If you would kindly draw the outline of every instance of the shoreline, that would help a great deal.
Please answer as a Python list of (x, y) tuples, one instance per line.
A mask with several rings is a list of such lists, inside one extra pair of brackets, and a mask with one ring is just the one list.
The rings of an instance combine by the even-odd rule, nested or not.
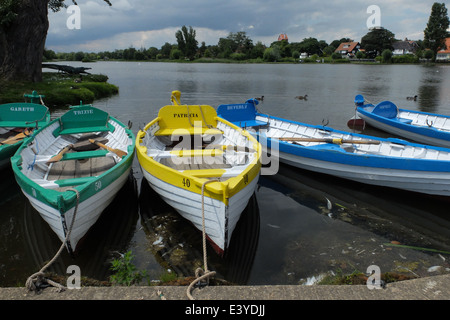
[(12, 103), (17, 102), (24, 101), (24, 94), (29, 94), (34, 91), (43, 96), (43, 101), (50, 110), (57, 108), (65, 108), (71, 105), (79, 105), (81, 100), (85, 104), (91, 104), (94, 100), (112, 96), (119, 93), (119, 88), (112, 84), (108, 83), (108, 76), (99, 74), (73, 75), (56, 72), (43, 72), (43, 81), (38, 83), (14, 81), (2, 83), (0, 87), (0, 104)]

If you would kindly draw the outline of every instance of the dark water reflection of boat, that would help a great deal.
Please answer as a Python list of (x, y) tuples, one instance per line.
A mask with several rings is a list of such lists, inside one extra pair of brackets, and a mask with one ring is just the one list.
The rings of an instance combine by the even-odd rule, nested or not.
[[(199, 267), (203, 267), (203, 253), (202, 234), (190, 223), (179, 215), (172, 207), (167, 204), (151, 189), (146, 180), (142, 179), (139, 201), (141, 222), (148, 239), (148, 248), (163, 268), (171, 270), (181, 277), (191, 277), (195, 275), (195, 270)], [(207, 261), (209, 269), (217, 272), (216, 278), (220, 278), (235, 284), (246, 284), (251, 272), (259, 239), (260, 221), (258, 203), (254, 194), (243, 212), (231, 240), (229, 248), (224, 257), (219, 257), (209, 245), (207, 245)]]
[[(136, 181), (131, 174), (127, 182), (110, 205), (105, 209), (99, 219), (91, 228), (83, 239), (73, 257), (64, 249), (59, 258), (46, 270), (63, 276), (67, 276), (67, 266), (74, 265), (80, 266), (81, 276), (97, 280), (107, 280), (110, 274), (111, 260), (119, 257), (118, 253), (124, 253), (134, 233), (138, 217), (138, 209)], [(25, 245), (27, 254), (31, 259), (35, 269), (33, 273), (39, 271), (56, 253), (61, 246), (61, 242), (50, 228), (31, 205), (26, 201), (24, 213), (23, 232), (25, 239)]]

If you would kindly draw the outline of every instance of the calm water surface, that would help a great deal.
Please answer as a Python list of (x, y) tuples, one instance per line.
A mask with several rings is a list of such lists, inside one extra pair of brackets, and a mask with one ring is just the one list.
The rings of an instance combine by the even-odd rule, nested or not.
[[(212, 251), (208, 253), (208, 265), (224, 279), (241, 284), (289, 284), (310, 283), (328, 272), (340, 273), (365, 272), (370, 265), (378, 265), (382, 272), (399, 272), (412, 277), (434, 275), (450, 271), (450, 216), (448, 200), (358, 184), (281, 165), (278, 175), (261, 177), (258, 190), (244, 214), (233, 237), (229, 256), (218, 258)], [(170, 93), (174, 90), (182, 91), (182, 103), (217, 105), (243, 102), (249, 98), (264, 96), (264, 101), (258, 107), (260, 111), (276, 116), (314, 124), (326, 123), (335, 129), (348, 130), (347, 122), (354, 114), (354, 96), (360, 94), (373, 103), (389, 100), (404, 108), (450, 114), (450, 66), (395, 65), (391, 66), (363, 65), (293, 64), (195, 64), (116, 62), (99, 62), (91, 64), (69, 63), (75, 66), (92, 67), (91, 73), (107, 74), (109, 82), (119, 86), (120, 93), (113, 97), (93, 103), (126, 123), (131, 120), (135, 133), (156, 116), (159, 108), (170, 103)], [(192, 276), (202, 260), (201, 234), (155, 195), (144, 180), (135, 159), (133, 176), (85, 239), (81, 250), (75, 258), (64, 253), (49, 270), (63, 274), (72, 263), (80, 266), (82, 275), (99, 280), (107, 280), (111, 260), (130, 249), (135, 256), (134, 265), (147, 271), (152, 279), (157, 279), (169, 269), (182, 276)], [(0, 286), (23, 285), (28, 276), (40, 269), (58, 250), (60, 242), (21, 193), (9, 169), (2, 173), (0, 205)], [(393, 240), (407, 246), (438, 250), (442, 252), (388, 246)], [(363, 133), (382, 136), (388, 135), (367, 127)], [(296, 100), (295, 96), (306, 94), (308, 101)], [(407, 101), (405, 97), (419, 95), (418, 101)], [(55, 110), (54, 117), (65, 111)]]

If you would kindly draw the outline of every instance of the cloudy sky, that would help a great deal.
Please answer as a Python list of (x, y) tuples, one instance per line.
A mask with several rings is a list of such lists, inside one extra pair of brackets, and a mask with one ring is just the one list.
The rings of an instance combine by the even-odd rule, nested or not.
[[(196, 38), (199, 44), (204, 41), (207, 45), (216, 45), (220, 37), (226, 37), (231, 32), (245, 31), (255, 44), (258, 40), (267, 45), (275, 41), (280, 33), (287, 33), (290, 42), (299, 42), (308, 37), (312, 37), (328, 42), (346, 37), (359, 41), (368, 31), (368, 26), (378, 24), (394, 33), (397, 39), (423, 39), (423, 33), (429, 18), (434, 0), (364, 0), (360, 1), (346, 0), (209, 0), (111, 0), (111, 7), (101, 0), (78, 0), (79, 15), (64, 9), (57, 13), (49, 12), (50, 25), (45, 48), (60, 52), (82, 51), (89, 52), (110, 51), (132, 47), (137, 48), (161, 47), (165, 42), (176, 44), (175, 32), (184, 25), (193, 27), (196, 31)], [(67, 5), (73, 4), (70, 0), (66, 0)], [(374, 11), (373, 6), (379, 8)]]

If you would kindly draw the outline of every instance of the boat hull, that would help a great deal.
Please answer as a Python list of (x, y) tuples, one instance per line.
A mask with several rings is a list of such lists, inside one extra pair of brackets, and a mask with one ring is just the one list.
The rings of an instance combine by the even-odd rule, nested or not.
[[(69, 252), (75, 252), (80, 241), (99, 217), (104, 210), (112, 201), (126, 182), (130, 173), (135, 151), (134, 144), (134, 135), (127, 127), (101, 110), (88, 106), (79, 106), (66, 113), (68, 121), (64, 122), (62, 117), (53, 121), (40, 129), (31, 137), (26, 139), (11, 159), (12, 167), (17, 182), (30, 203), (48, 224), (62, 242), (64, 242), (70, 230), (70, 236), (67, 241), (66, 246)], [(71, 153), (65, 154), (56, 162), (48, 161), (68, 146), (73, 146), (77, 140), (86, 141), (81, 138), (85, 134), (98, 136), (102, 135), (110, 145), (127, 151), (126, 155), (119, 157), (114, 152), (92, 147), (90, 151), (82, 150), (75, 150)], [(77, 117), (85, 116), (94, 118), (97, 113), (99, 121), (90, 123), (80, 120), (81, 125), (77, 128)], [(60, 135), (58, 134), (62, 129), (69, 130)], [(104, 133), (101, 127), (99, 123), (103, 123)]]
[(366, 184), (395, 188), (409, 191), (434, 195), (446, 196), (450, 196), (450, 173), (434, 172), (426, 172), (411, 170), (394, 169), (356, 166), (327, 161), (318, 160), (315, 158), (309, 158), (287, 153), (280, 152), (279, 161), (282, 163), (306, 170), (325, 174)]
[[(203, 203), (206, 235), (216, 252), (222, 254), (229, 245), (233, 232), (240, 218), (240, 215), (247, 205), (256, 188), (258, 177), (256, 177), (243, 189), (228, 200), (228, 206), (223, 201), (204, 196)], [(171, 206), (184, 218), (192, 223), (199, 231), (203, 231), (202, 199), (202, 195), (194, 192), (188, 191), (161, 180), (144, 170), (143, 171), (144, 178), (148, 181), (150, 186), (165, 202)]]
[(96, 222), (102, 213), (110, 204), (126, 182), (130, 173), (131, 168), (128, 168), (122, 175), (118, 177), (110, 184), (105, 188), (97, 193), (79, 202), (76, 211), (74, 206), (62, 215), (59, 209), (51, 206), (29, 194), (22, 189), (22, 191), (28, 199), (30, 203), (47, 223), (62, 242), (66, 241), (65, 240), (75, 214), (75, 221), (66, 245), (71, 252), (76, 251), (79, 241), (86, 235), (89, 230)]
[[(136, 150), (139, 163), (144, 176), (150, 186), (167, 203), (205, 235), (219, 255), (223, 255), (227, 249), (239, 218), (255, 191), (259, 177), (261, 166), (261, 146), (249, 133), (230, 123), (217, 117), (215, 109), (206, 105), (181, 105), (177, 103), (172, 106), (165, 106), (160, 109), (157, 118), (147, 124), (144, 129), (138, 132), (136, 139)], [(206, 226), (203, 230), (203, 220)], [(180, 141), (180, 135), (184, 138)]]
[[(358, 109), (357, 115), (371, 126), (383, 131), (411, 140), (426, 144), (443, 147), (450, 148), (450, 132), (447, 137), (441, 137), (436, 136), (437, 132), (433, 132), (432, 129), (422, 128), (422, 130), (409, 125), (398, 122), (390, 121), (387, 119), (385, 120), (376, 118), (366, 112), (364, 112), (360, 109)], [(445, 135), (443, 134), (439, 134), (439, 136)]]
[[(248, 108), (254, 110), (253, 119), (265, 125), (249, 128), (250, 132), (256, 137), (270, 155), (272, 161), (277, 161), (303, 169), (326, 174), (362, 183), (400, 189), (427, 194), (445, 196), (450, 196), (450, 149), (413, 143), (403, 140), (391, 138), (386, 139), (341, 131), (322, 126), (311, 125), (257, 113), (252, 103), (247, 103)], [(222, 109), (224, 115), (235, 110), (228, 105), (219, 106), (219, 113)], [(298, 138), (310, 140), (305, 142), (283, 141), (282, 139)], [(317, 139), (322, 142), (311, 141), (311, 137)], [(341, 138), (348, 141), (339, 143)]]
[(386, 132), (411, 140), (421, 143), (448, 148), (450, 148), (450, 116), (397, 108), (391, 101), (383, 101), (376, 105), (368, 104), (364, 104), (364, 100), (362, 96), (358, 95), (355, 100), (357, 115), (367, 123), (372, 126)]

